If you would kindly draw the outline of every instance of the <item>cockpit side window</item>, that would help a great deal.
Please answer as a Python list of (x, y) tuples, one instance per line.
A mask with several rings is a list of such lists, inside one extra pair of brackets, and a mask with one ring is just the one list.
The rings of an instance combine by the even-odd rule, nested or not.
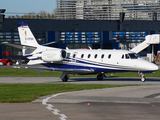
[(129, 59), (130, 58), (128, 54), (125, 54), (126, 59)]
[(138, 54), (134, 53), (129, 53), (130, 58), (133, 59), (138, 59), (140, 56)]

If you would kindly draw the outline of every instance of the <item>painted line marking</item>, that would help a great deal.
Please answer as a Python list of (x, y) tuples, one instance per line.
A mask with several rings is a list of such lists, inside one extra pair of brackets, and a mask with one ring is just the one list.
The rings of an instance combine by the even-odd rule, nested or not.
[(58, 111), (59, 112), (61, 112), (57, 109), (53, 109), (53, 112), (52, 113), (56, 114), (54, 115), (59, 115)]
[(63, 115), (65, 114), (60, 114), (61, 117), (58, 117), (62, 120), (66, 120), (67, 116)]
[(65, 93), (57, 93), (59, 94), (55, 94), (49, 97), (47, 97), (47, 98), (42, 100), (42, 104), (48, 106), (46, 107), (48, 110), (52, 110), (52, 113), (55, 115), (59, 115), (60, 117), (59, 116), (60, 120), (67, 120), (67, 116), (63, 114), (59, 114), (60, 111), (58, 109), (54, 109), (54, 106), (51, 104), (47, 104), (48, 100), (57, 96), (64, 94)]

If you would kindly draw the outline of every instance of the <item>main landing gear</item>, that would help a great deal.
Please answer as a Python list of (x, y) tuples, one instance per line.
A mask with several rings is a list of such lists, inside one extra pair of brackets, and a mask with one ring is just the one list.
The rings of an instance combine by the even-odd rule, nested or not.
[(138, 73), (141, 77), (141, 81), (144, 82), (145, 82), (146, 79), (143, 73), (142, 72), (138, 72)]
[(97, 80), (101, 81), (102, 79), (103, 81), (104, 75), (105, 77), (104, 73), (99, 73), (97, 76)]
[[(62, 79), (62, 82), (67, 82), (69, 78), (69, 76), (67, 72), (63, 72), (60, 78)], [(101, 81), (101, 79), (102, 81), (105, 76), (105, 74), (103, 73), (99, 73), (97, 76), (97, 80)]]
[(69, 76), (67, 72), (63, 72), (60, 78), (62, 79), (62, 82), (67, 82), (69, 78)]
[[(63, 72), (60, 78), (62, 79), (62, 82), (67, 82), (69, 78), (69, 76), (67, 72)], [(97, 80), (101, 81), (101, 79), (102, 81), (105, 76), (105, 74), (103, 73), (99, 73), (97, 76)], [(146, 79), (143, 73), (142, 72), (138, 72), (138, 73), (141, 77), (141, 81), (144, 82), (145, 82)]]

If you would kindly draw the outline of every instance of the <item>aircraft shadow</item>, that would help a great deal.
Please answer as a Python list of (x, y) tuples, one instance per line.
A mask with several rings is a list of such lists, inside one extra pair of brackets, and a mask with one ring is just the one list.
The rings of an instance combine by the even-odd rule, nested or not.
[[(101, 81), (141, 81), (141, 80), (140, 76), (138, 79), (138, 77), (134, 78), (124, 77), (126, 78), (120, 77), (106, 77)], [(92, 77), (92, 78), (87, 77), (83, 78), (79, 77), (75, 78), (70, 77), (72, 78), (69, 79), (73, 81), (71, 82), (78, 81), (99, 81), (97, 79)], [(160, 78), (146, 78), (146, 81), (153, 82), (160, 82)]]

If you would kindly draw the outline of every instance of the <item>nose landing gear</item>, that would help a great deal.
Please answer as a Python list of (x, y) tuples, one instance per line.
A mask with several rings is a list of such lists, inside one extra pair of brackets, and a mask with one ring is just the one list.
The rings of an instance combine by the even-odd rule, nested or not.
[(143, 73), (142, 72), (138, 72), (138, 73), (141, 77), (141, 81), (144, 82), (145, 82), (146, 79)]

